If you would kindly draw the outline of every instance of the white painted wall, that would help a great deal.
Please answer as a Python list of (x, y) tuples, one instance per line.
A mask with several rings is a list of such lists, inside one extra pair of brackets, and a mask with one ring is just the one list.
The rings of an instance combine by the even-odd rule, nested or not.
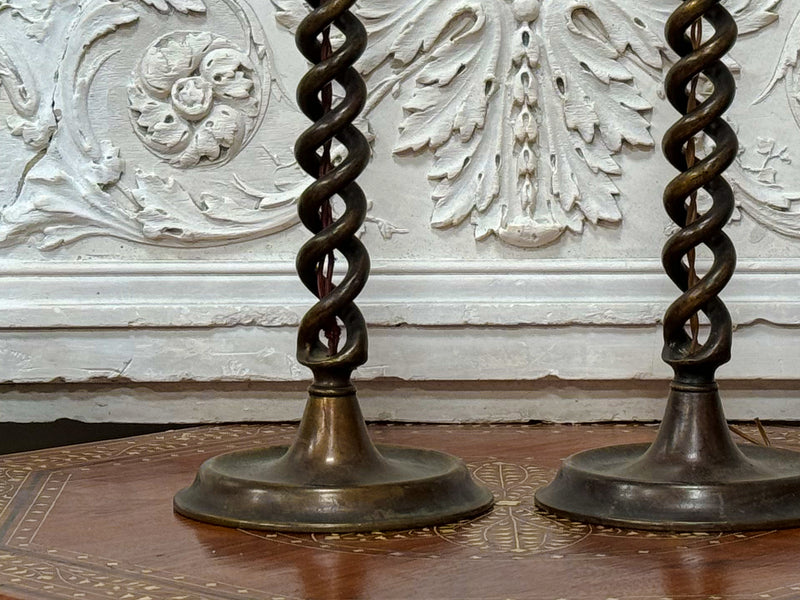
[[(308, 233), (297, 224), (295, 199), (307, 182), (292, 159), (292, 142), (307, 123), (291, 100), (304, 65), (289, 33), (304, 12), (301, 0), (247, 3), (243, 0), (23, 0), (0, 8), (0, 377), (0, 420), (42, 421), (64, 416), (101, 421), (287, 420), (299, 417), (308, 373), (294, 359), (295, 325), (313, 300), (297, 281), (292, 259)], [(372, 92), (363, 124), (374, 146), (373, 161), (361, 181), (372, 203), (363, 235), (375, 267), (359, 303), (371, 325), (370, 362), (356, 373), (368, 418), (408, 420), (564, 420), (651, 419), (659, 417), (670, 371), (661, 361), (660, 317), (676, 292), (660, 270), (659, 253), (671, 227), (660, 205), (661, 189), (673, 174), (656, 147), (676, 114), (659, 92), (669, 60), (660, 31), (674, 1), (554, 0), (541, 6), (534, 0), (372, 0), (358, 4), (370, 32), (370, 48), (360, 64)], [(730, 116), (740, 135), (742, 154), (729, 173), (739, 209), (728, 229), (740, 256), (738, 272), (724, 294), (737, 326), (733, 361), (720, 371), (729, 417), (800, 419), (800, 172), (800, 76), (795, 68), (800, 47), (800, 0), (729, 0), (742, 34), (731, 60), (740, 88)]]

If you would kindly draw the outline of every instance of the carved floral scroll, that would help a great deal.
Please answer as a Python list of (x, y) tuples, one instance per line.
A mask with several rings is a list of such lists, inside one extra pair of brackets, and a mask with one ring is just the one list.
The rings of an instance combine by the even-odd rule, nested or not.
[[(45, 250), (91, 236), (110, 236), (160, 246), (216, 246), (262, 237), (295, 225), (295, 200), (307, 182), (293, 161), (289, 144), (264, 148), (253, 140), (297, 113), (273, 59), (275, 50), (260, 19), (275, 18), (288, 38), (306, 9), (302, 0), (272, 0), (271, 11), (256, 12), (245, 0), (225, 0), (212, 12), (203, 0), (23, 0), (13, 3), (0, 0), (0, 16), (19, 26), (0, 30), (0, 86), (9, 109), (3, 134), (14, 136), (21, 157), (0, 180), (0, 244), (8, 246), (35, 240)], [(369, 47), (359, 66), (371, 87), (366, 119), (382, 104), (400, 101), (402, 114), (393, 146), (398, 162), (411, 155), (429, 157), (430, 203), (421, 205), (434, 228), (472, 227), (477, 240), (495, 236), (509, 245), (531, 248), (566, 242), (589, 224), (620, 224), (625, 217), (617, 181), (624, 176), (619, 157), (626, 148), (635, 153), (653, 153), (652, 114), (669, 108), (657, 98), (645, 97), (641, 82), (659, 80), (672, 60), (661, 34), (674, 1), (633, 2), (628, 0), (369, 0), (357, 9), (369, 32)], [(740, 212), (778, 234), (800, 238), (799, 190), (785, 188), (784, 174), (792, 163), (790, 141), (765, 138), (743, 141), (740, 157), (731, 173)], [(137, 53), (126, 83), (127, 114), (125, 123), (151, 161), (133, 160), (113, 137), (99, 133), (90, 108), (96, 84), (109, 74), (104, 65), (122, 50)], [(775, 57), (773, 78), (757, 102), (784, 89), (789, 113), (800, 129), (800, 18), (795, 18), (781, 55)], [(780, 15), (793, 16), (789, 0), (727, 0), (742, 36), (766, 35)], [(272, 163), (268, 185), (254, 185), (238, 168), (247, 152)], [(152, 36), (142, 22), (179, 15), (181, 26)], [(238, 26), (236, 36), (221, 33), (213, 25), (222, 12)], [(190, 184), (197, 177), (221, 180), (225, 185), (198, 191)], [(401, 229), (373, 215), (371, 221), (386, 238)]]

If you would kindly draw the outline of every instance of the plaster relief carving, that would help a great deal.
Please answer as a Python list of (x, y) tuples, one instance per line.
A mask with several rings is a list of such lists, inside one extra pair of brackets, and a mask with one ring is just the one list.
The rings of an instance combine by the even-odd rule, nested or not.
[[(272, 49), (261, 22), (248, 3), (229, 0), (167, 0), (80, 0), (24, 2), (20, 9), (0, 1), (0, 17), (6, 19), (0, 32), (0, 82), (12, 111), (7, 120), (8, 132), (26, 146), (13, 149), (16, 162), (0, 174), (0, 194), (15, 190), (14, 196), (1, 198), (0, 245), (24, 244), (32, 237), (44, 251), (91, 236), (111, 236), (136, 242), (169, 247), (222, 245), (259, 238), (297, 224), (296, 199), (309, 181), (293, 159), (291, 141), (279, 132), (302, 129), (306, 122), (275, 72)], [(368, 217), (385, 239), (403, 230), (376, 216)], [(128, 128), (109, 128), (107, 123), (118, 118), (117, 110), (127, 113)], [(96, 115), (98, 98), (107, 98), (109, 115)], [(122, 82), (123, 96), (111, 96), (123, 72), (131, 74)], [(141, 157), (141, 147), (151, 153), (152, 161)]]
[(796, 16), (786, 40), (782, 51), (770, 82), (762, 94), (756, 100), (757, 104), (773, 91), (776, 86), (782, 81), (784, 82), (787, 100), (790, 109), (796, 123), (800, 128), (800, 73), (797, 68), (800, 60), (800, 15)]
[[(619, 0), (463, 0), (395, 2), (391, 0), (373, 0), (357, 9), (369, 32), (369, 44), (359, 66), (370, 87), (370, 98), (365, 115), (392, 96), (398, 97), (409, 87), (394, 151), (398, 156), (427, 153), (433, 156), (428, 174), (434, 206), (430, 224), (445, 229), (470, 221), (478, 240), (494, 235), (511, 245), (536, 248), (555, 242), (567, 231), (582, 233), (585, 224), (616, 223), (622, 221), (616, 178), (622, 174), (617, 157), (625, 147), (652, 152), (655, 143), (650, 133), (651, 104), (638, 85), (645, 79), (658, 82), (673, 59), (663, 38), (664, 23), (674, 6), (674, 1), (626, 2)], [(757, 33), (779, 18), (775, 10), (781, 0), (730, 0), (725, 4), (736, 18), (741, 36)], [(293, 31), (306, 9), (300, 0), (272, 0), (278, 9), (277, 20), (286, 28)], [(759, 178), (741, 169), (742, 186), (758, 194)], [(740, 204), (748, 206), (752, 199), (745, 195)]]
[[(19, 9), (0, 3), (0, 16), (20, 27), (3, 27), (0, 36), (0, 84), (12, 111), (6, 121), (7, 131), (27, 147), (14, 149), (16, 164), (0, 173), (0, 192), (16, 191), (12, 198), (3, 197), (0, 245), (24, 244), (33, 236), (40, 248), (47, 250), (91, 236), (110, 236), (158, 246), (214, 246), (262, 237), (293, 226), (298, 221), (295, 201), (308, 182), (292, 156), (291, 143), (262, 141), (248, 152), (265, 154), (234, 163), (258, 133), (264, 119), (301, 128), (304, 120), (273, 73), (272, 52), (261, 24), (247, 3), (216, 0), (213, 24), (205, 22), (206, 4), (200, 0), (84, 0), (59, 3), (32, 3)], [(110, 64), (125, 64), (123, 53), (132, 48), (129, 81), (123, 84), (129, 128), (108, 129), (106, 121), (92, 110), (97, 85), (114, 86)], [(175, 23), (197, 20), (197, 29), (173, 29), (149, 39), (145, 36), (176, 15), (186, 15)], [(385, 238), (402, 230), (373, 215), (372, 220)], [(152, 160), (128, 160), (138, 145), (152, 153)], [(256, 186), (250, 173), (254, 158), (260, 164)], [(129, 41), (118, 37), (123, 30)]]
[(229, 42), (208, 32), (172, 32), (152, 43), (137, 66), (133, 81), (128, 89), (129, 106), (135, 132), (146, 146), (157, 155), (180, 167), (193, 167), (202, 161), (213, 165), (224, 162), (235, 156), (252, 133), (260, 115), (261, 93), (260, 72), (269, 75), (268, 67), (255, 56), (253, 60)]
[[(90, 236), (111, 236), (141, 243), (172, 247), (222, 245), (262, 237), (295, 225), (295, 200), (308, 182), (279, 133), (287, 119), (306, 125), (292, 103), (285, 72), (275, 69), (273, 55), (289, 51), (292, 39), (268, 40), (261, 20), (274, 18), (291, 31), (307, 11), (303, 0), (272, 0), (274, 14), (257, 16), (245, 0), (198, 0), (21, 0), (13, 5), (0, 1), (0, 82), (9, 110), (2, 135), (11, 136), (12, 162), (0, 175), (0, 245), (25, 244), (33, 236), (41, 249), (51, 249)], [(620, 224), (620, 153), (652, 154), (651, 113), (671, 109), (653, 92), (672, 59), (662, 38), (663, 22), (675, 4), (671, 0), (637, 3), (626, 0), (409, 0), (371, 0), (357, 9), (369, 32), (369, 46), (359, 65), (371, 88), (364, 126), (377, 107), (395, 101), (403, 108), (393, 149), (400, 163), (412, 156), (426, 156), (432, 201), (431, 225), (446, 230), (472, 223), (476, 239), (494, 237), (514, 246), (533, 248), (555, 243), (567, 232), (581, 233), (588, 224)], [(751, 156), (761, 142), (743, 138), (747, 152), (730, 172), (742, 212), (774, 232), (800, 238), (800, 212), (793, 209), (798, 195), (781, 176), (790, 152), (756, 172)], [(790, 109), (800, 127), (800, 78), (796, 69), (800, 36), (800, 17), (787, 38), (767, 94), (784, 84)], [(756, 34), (777, 20), (780, 0), (727, 0), (743, 36)], [(124, 91), (118, 114), (96, 116), (89, 107), (96, 89), (120, 80)], [(404, 230), (372, 214), (366, 219), (385, 239)], [(125, 132), (103, 130), (105, 120), (125, 118)], [(265, 175), (254, 180), (250, 173), (256, 162)], [(222, 22), (238, 24), (238, 31), (218, 29)], [(141, 159), (142, 148), (153, 160)]]
[[(731, 179), (737, 193), (737, 203), (741, 210), (768, 229), (793, 238), (800, 238), (800, 190), (787, 190), (780, 177), (792, 162), (788, 147), (771, 138), (758, 138), (754, 148), (742, 147)], [(797, 67), (800, 60), (800, 16), (796, 16), (788, 34), (771, 78), (765, 90), (755, 99), (754, 104), (760, 103), (783, 82), (788, 107), (798, 128), (800, 128), (800, 72)], [(749, 162), (742, 159), (748, 155), (753, 156)]]
[(787, 146), (779, 145), (773, 138), (758, 138), (753, 147), (740, 144), (739, 155), (729, 171), (728, 177), (735, 193), (737, 211), (732, 219), (739, 220), (741, 211), (771, 231), (794, 238), (800, 238), (800, 210), (796, 207), (800, 197), (800, 190), (787, 189), (783, 182), (784, 169), (791, 168), (792, 160)]
[[(0, 225), (0, 244), (24, 243), (34, 234), (41, 249), (51, 249), (89, 236), (108, 235), (139, 242), (167, 246), (223, 244), (260, 237), (296, 224), (294, 201), (305, 186), (305, 176), (291, 162), (280, 169), (281, 179), (255, 199), (235, 185), (236, 172), (221, 173), (222, 185), (194, 190), (182, 174), (189, 167), (215, 168), (231, 162), (252, 137), (265, 115), (271, 85), (270, 51), (261, 25), (249, 7), (226, 3), (248, 45), (245, 49), (219, 35), (204, 31), (173, 31), (135, 47), (144, 48), (127, 91), (132, 132), (158, 160), (132, 168), (116, 141), (97, 134), (98, 127), (89, 107), (95, 83), (105, 64), (119, 54), (123, 47), (98, 44), (125, 28), (132, 35), (142, 35), (136, 24), (161, 12), (164, 19), (175, 13), (198, 17), (207, 10), (202, 0), (143, 0), (137, 1), (87, 0), (77, 3), (54, 4), (46, 19), (53, 25), (45, 38), (4, 30), (0, 45), (0, 79), (15, 111), (7, 121), (12, 134), (21, 136), (29, 147), (37, 151), (19, 175), (16, 195), (3, 209)], [(39, 71), (29, 68), (28, 59), (40, 65)], [(25, 24), (29, 18), (20, 14), (18, 20)]]

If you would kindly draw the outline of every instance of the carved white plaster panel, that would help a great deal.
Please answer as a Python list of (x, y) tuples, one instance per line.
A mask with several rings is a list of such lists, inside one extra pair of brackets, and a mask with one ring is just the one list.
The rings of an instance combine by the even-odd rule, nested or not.
[[(294, 87), (305, 68), (291, 35), (304, 10), (303, 0), (0, 0), (0, 380), (31, 383), (72, 382), (69, 386), (2, 390), (0, 419), (70, 416), (124, 420), (287, 419), (299, 414), (298, 394), (309, 375), (294, 359), (295, 326), (312, 300), (295, 275), (291, 259), (308, 234), (297, 226), (296, 199), (307, 183), (291, 155), (294, 138), (308, 123), (293, 104)], [(476, 418), (653, 418), (664, 389), (647, 387), (644, 401), (626, 380), (662, 380), (670, 375), (660, 358), (659, 318), (676, 293), (657, 262), (667, 223), (658, 198), (671, 172), (656, 146), (675, 113), (658, 91), (672, 59), (660, 31), (674, 0), (363, 0), (356, 5), (370, 35), (367, 52), (359, 65), (371, 91), (362, 125), (375, 149), (372, 164), (361, 180), (373, 203), (365, 230), (375, 268), (359, 302), (371, 325), (371, 361), (358, 372), (367, 393), (366, 413), (374, 417), (446, 420)], [(800, 141), (799, 0), (727, 0), (743, 34), (729, 62), (741, 84), (729, 117), (741, 135), (741, 151), (730, 173), (739, 209), (729, 230), (744, 258), (724, 295), (738, 329), (734, 361), (720, 376), (787, 386), (773, 397), (775, 417), (798, 418), (788, 402), (797, 382), (800, 256)], [(552, 388), (531, 399), (516, 381), (551, 382)], [(751, 388), (739, 386), (740, 415), (767, 416), (743, 400)], [(566, 382), (603, 382), (574, 392)], [(205, 382), (193, 390), (174, 390), (187, 381)], [(249, 388), (258, 382), (280, 382), (277, 388)], [(441, 381), (461, 380), (455, 392)], [(273, 398), (254, 409), (253, 398)], [(441, 382), (417, 394), (426, 381)]]
[[(431, 225), (445, 230), (469, 220), (479, 241), (493, 235), (509, 244), (524, 247), (543, 247), (561, 238), (565, 231), (581, 233), (586, 223), (620, 223), (623, 218), (617, 181), (625, 175), (617, 158), (624, 148), (651, 153), (655, 144), (650, 130), (653, 112), (673, 110), (664, 103), (659, 81), (674, 59), (663, 38), (664, 21), (675, 5), (674, 1), (632, 2), (617, 0), (451, 0), (442, 2), (379, 0), (361, 3), (359, 11), (371, 38), (360, 69), (369, 82), (371, 97), (365, 117), (380, 104), (402, 96), (403, 116), (393, 150), (397, 156), (425, 153), (433, 157), (428, 173), (433, 204)], [(778, 173), (792, 162), (787, 140), (743, 138), (742, 158), (730, 169), (742, 210), (767, 228), (795, 238), (800, 231), (800, 216), (792, 204), (800, 198), (800, 188), (784, 190)], [(726, 3), (738, 22), (740, 38), (759, 35), (779, 18), (779, 0), (734, 0)], [(792, 114), (798, 115), (797, 80), (793, 74), (800, 47), (800, 24), (790, 30), (770, 88), (777, 80), (787, 78)], [(272, 0), (279, 7), (278, 20), (292, 30), (306, 10), (299, 0)], [(745, 162), (748, 151), (765, 156), (761, 165)], [(780, 7), (791, 18), (798, 10), (789, 0)], [(741, 70), (734, 55), (728, 62), (735, 72)]]
[[(4, 27), (2, 40), (11, 73), (20, 73), (20, 78), (4, 79), (4, 87), (33, 98), (37, 109), (10, 115), (7, 125), (38, 153), (30, 157), (19, 177), (14, 198), (6, 201), (0, 233), (7, 245), (24, 241), (32, 234), (39, 234), (41, 248), (50, 248), (92, 235), (110, 235), (135, 241), (165, 244), (186, 242), (207, 243), (244, 239), (287, 227), (296, 221), (289, 207), (297, 191), (276, 189), (258, 198), (248, 197), (246, 201), (212, 192), (191, 194), (176, 172), (159, 172), (132, 165), (114, 140), (97, 137), (98, 122), (89, 107), (97, 77), (113, 77), (117, 86), (129, 79), (128, 96), (132, 130), (149, 150), (183, 168), (228, 161), (247, 143), (262, 118), (270, 83), (265, 37), (251, 10), (231, 4), (229, 11), (236, 17), (246, 49), (207, 31), (172, 31), (152, 41), (147, 36), (154, 28), (136, 27), (140, 21), (176, 11), (198, 16), (207, 10), (202, 0), (119, 2), (87, 0), (52, 4), (45, 13), (37, 14), (39, 3), (15, 10), (10, 20), (22, 26), (12, 33)], [(40, 69), (49, 75), (43, 82), (25, 79), (13, 61), (38, 54)], [(129, 74), (104, 72), (104, 63), (123, 52), (135, 55), (136, 66)], [(39, 37), (28, 29), (39, 29), (61, 28)], [(130, 39), (112, 42), (126, 30)]]
[[(246, 2), (189, 0), (84, 0), (43, 5), (23, 0), (22, 5), (0, 4), (0, 18), (5, 18), (0, 35), (0, 80), (9, 104), (5, 135), (16, 136), (25, 146), (5, 143), (5, 150), (16, 157), (2, 174), (0, 193), (3, 201), (0, 242), (7, 246), (26, 243), (33, 234), (40, 249), (49, 250), (91, 236), (110, 236), (158, 246), (215, 246), (262, 237), (297, 224), (295, 200), (308, 182), (295, 163), (291, 151), (293, 139), (306, 124), (274, 70), (272, 41), (267, 40), (260, 18)], [(370, 215), (369, 220), (385, 238), (399, 230), (383, 219)], [(124, 109), (118, 103), (120, 86), (126, 90)], [(286, 34), (280, 48), (285, 51), (292, 38)], [(109, 98), (108, 106), (97, 105), (103, 93)], [(119, 118), (120, 108), (128, 114), (127, 124)], [(153, 154), (150, 160), (142, 156), (141, 147)]]
[[(11, 157), (0, 176), (0, 244), (25, 245), (31, 237), (45, 251), (95, 235), (166, 247), (220, 246), (264, 237), (297, 225), (295, 201), (307, 182), (292, 158), (291, 143), (306, 123), (292, 102), (300, 61), (290, 34), (307, 9), (303, 0), (275, 0), (257, 5), (240, 0), (74, 0), (0, 3), (0, 114), (6, 114), (0, 148)], [(638, 183), (671, 176), (657, 151), (653, 129), (675, 118), (659, 91), (663, 74), (673, 60), (661, 33), (673, 0), (642, 3), (625, 0), (411, 0), (360, 1), (357, 10), (369, 32), (369, 46), (359, 65), (369, 84), (370, 97), (362, 124), (376, 144), (389, 141), (401, 171), (364, 174), (366, 188), (386, 177), (399, 185), (410, 177), (429, 182), (428, 199), (417, 197), (413, 211), (426, 215), (427, 226), (447, 232), (472, 228), (478, 241), (492, 238), (527, 250), (577, 240), (588, 225), (611, 245), (637, 197), (626, 197), (626, 178)], [(800, 35), (797, 0), (727, 0), (739, 26), (742, 41), (769, 37), (780, 27), (783, 49), (769, 56), (764, 49), (756, 56), (761, 69), (768, 63), (772, 80), (743, 86), (754, 111), (766, 101), (775, 117), (795, 120), (778, 135), (742, 126), (742, 155), (730, 172), (741, 211), (771, 232), (800, 238), (800, 184), (788, 175), (800, 127), (797, 64)], [(394, 222), (379, 210), (368, 220), (385, 239), (405, 229), (420, 237), (416, 223)], [(736, 48), (729, 64), (753, 79), (753, 61)], [(774, 101), (779, 89), (785, 88), (786, 102)], [(288, 53), (295, 58), (276, 67)]]

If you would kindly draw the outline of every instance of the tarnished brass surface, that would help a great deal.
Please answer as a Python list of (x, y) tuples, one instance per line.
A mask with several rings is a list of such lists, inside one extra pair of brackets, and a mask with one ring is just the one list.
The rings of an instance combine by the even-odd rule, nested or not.
[(572, 455), (563, 464), (553, 482), (535, 493), (536, 505), (559, 515), (590, 523), (643, 529), (677, 531), (727, 531), (769, 529), (800, 526), (800, 454), (787, 450), (750, 445), (738, 446), (733, 443), (726, 424), (717, 391), (692, 389), (673, 383), (664, 420), (652, 445), (640, 444), (605, 447)]
[[(721, 60), (733, 45), (737, 34), (736, 24), (719, 0), (685, 0), (672, 14), (666, 25), (666, 37), (680, 58), (666, 76), (666, 95), (682, 116), (663, 138), (664, 155), (681, 173), (667, 185), (664, 195), (665, 210), (680, 229), (666, 242), (661, 259), (667, 274), (683, 293), (665, 313), (663, 359), (674, 368), (674, 376), (664, 418), (653, 445), (615, 446), (575, 454), (566, 460), (553, 482), (535, 494), (536, 505), (554, 513), (589, 522), (635, 528), (684, 531), (722, 531), (800, 526), (800, 454), (783, 449), (735, 446), (727, 427), (715, 381), (715, 370), (730, 359), (732, 329), (730, 315), (718, 295), (733, 275), (736, 260), (734, 246), (722, 230), (735, 208), (732, 191), (722, 174), (737, 156), (738, 144), (735, 133), (722, 117), (734, 97), (735, 81)], [(688, 255), (702, 243), (713, 253), (713, 264), (699, 281), (691, 282)], [(685, 155), (688, 142), (702, 131), (715, 143), (713, 149), (697, 163), (690, 166)], [(690, 82), (701, 72), (714, 87), (710, 96), (693, 107), (689, 97)], [(702, 187), (712, 197), (712, 205), (695, 220), (687, 219), (690, 196)], [(686, 327), (696, 313), (702, 312), (709, 321), (709, 334), (704, 344), (692, 339)], [(699, 18), (713, 25), (714, 34), (696, 48), (687, 33)]]
[[(355, 0), (311, 0), (312, 12), (298, 25), (297, 46), (313, 66), (298, 85), (298, 105), (314, 123), (299, 137), (294, 150), (299, 163), (315, 180), (299, 199), (299, 215), (304, 225), (315, 235), (298, 252), (297, 267), (301, 281), (319, 300), (301, 320), (298, 336), (298, 360), (312, 371), (314, 378), (296, 440), (291, 446), (236, 452), (211, 459), (202, 465), (193, 484), (174, 496), (174, 510), (191, 518), (224, 526), (297, 531), (354, 531), (408, 528), (438, 524), (474, 516), (490, 509), (494, 500), (488, 488), (474, 481), (462, 461), (444, 453), (408, 448), (374, 446), (367, 434), (350, 373), (367, 360), (367, 334), (365, 320), (353, 301), (367, 281), (370, 258), (356, 235), (364, 220), (368, 203), (355, 180), (367, 164), (370, 150), (364, 136), (351, 124), (365, 104), (366, 87), (353, 65), (366, 47), (366, 31), (349, 9)], [(326, 260), (334, 251), (348, 262), (346, 272), (338, 283), (323, 294), (319, 284)], [(344, 34), (345, 40), (330, 56), (318, 37), (332, 24)], [(334, 138), (346, 148), (345, 158), (334, 167), (324, 161), (326, 146)], [(323, 223), (323, 207), (337, 195), (345, 204), (344, 213), (327, 225)], [(344, 97), (328, 110), (322, 103), (333, 80), (344, 89)], [(321, 337), (339, 324), (344, 327), (344, 342), (323, 344)]]
[(202, 465), (192, 486), (175, 496), (175, 510), (185, 516), (220, 525), (256, 529), (307, 531), (369, 531), (428, 526), (478, 515), (491, 507), (493, 499), (487, 488), (474, 483), (463, 461), (444, 453), (398, 446), (374, 446), (368, 436), (354, 395), (343, 397), (311, 397), (297, 439), (291, 447), (274, 447), (234, 452), (210, 459)]

